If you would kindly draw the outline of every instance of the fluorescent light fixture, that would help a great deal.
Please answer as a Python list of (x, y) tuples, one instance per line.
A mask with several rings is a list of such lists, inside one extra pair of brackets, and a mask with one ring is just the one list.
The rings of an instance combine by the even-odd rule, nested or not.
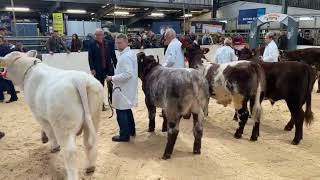
[(13, 7), (15, 8), (9, 7), (4, 8), (8, 11), (14, 11), (12, 10), (19, 12), (27, 12), (31, 10), (29, 8), (21, 7)]
[(107, 5), (103, 5), (102, 7), (101, 5), (101, 8), (105, 8), (106, 6)]
[(165, 9), (161, 9), (156, 11), (165, 12), (180, 12), (182, 10), (175, 10)]
[(218, 22), (221, 22), (227, 24), (229, 22), (226, 20), (221, 20)]
[(129, 15), (129, 12), (125, 11), (115, 11), (114, 14), (117, 15)]
[(151, 16), (156, 17), (160, 17), (164, 16), (164, 13), (151, 13), (150, 17)]
[(189, 18), (187, 17), (192, 17), (192, 14), (186, 14), (183, 16), (181, 17)]
[(65, 12), (69, 13), (80, 14), (85, 14), (86, 12), (86, 10), (74, 9), (69, 9)]
[(299, 17), (299, 20), (302, 21), (307, 21), (314, 20), (314, 18), (312, 17)]
[(203, 12), (201, 11), (194, 11), (196, 10), (190, 12), (193, 13), (198, 14)]
[(90, 13), (90, 15), (94, 15), (96, 13)]

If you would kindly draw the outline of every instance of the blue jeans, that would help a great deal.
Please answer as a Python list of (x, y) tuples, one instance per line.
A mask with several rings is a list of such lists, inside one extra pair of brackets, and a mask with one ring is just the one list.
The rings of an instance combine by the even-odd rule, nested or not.
[(125, 110), (120, 110), (116, 109), (117, 119), (118, 124), (120, 129), (120, 138), (123, 139), (128, 139), (131, 137), (129, 136), (134, 136), (136, 132), (135, 131), (135, 123), (133, 115), (131, 109)]

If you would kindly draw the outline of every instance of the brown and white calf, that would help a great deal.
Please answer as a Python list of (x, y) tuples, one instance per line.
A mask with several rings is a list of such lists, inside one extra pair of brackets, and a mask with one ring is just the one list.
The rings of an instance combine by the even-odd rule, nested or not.
[(246, 61), (239, 61), (225, 64), (212, 64), (207, 67), (206, 68), (205, 76), (208, 81), (209, 85), (209, 92), (212, 98), (216, 99), (217, 103), (226, 106), (232, 102), (240, 120), (239, 123), (239, 127), (236, 131), (234, 135), (235, 138), (241, 138), (242, 136), (245, 125), (249, 117), (249, 112), (247, 106), (248, 101), (253, 102), (252, 117), (255, 122), (250, 140), (255, 141), (258, 139), (259, 133), (260, 121), (262, 112), (261, 103), (264, 97), (265, 85), (265, 76), (262, 68), (257, 64), (252, 62)]
[(193, 152), (195, 154), (200, 154), (201, 150), (201, 140), (203, 132), (202, 122), (206, 113), (209, 100), (208, 84), (204, 76), (197, 70), (178, 68), (167, 68), (160, 65), (153, 56), (147, 56), (143, 53), (138, 53), (138, 63), (139, 77), (142, 81), (142, 86), (145, 96), (145, 102), (148, 109), (149, 117), (149, 132), (154, 131), (155, 125), (155, 121), (156, 107), (162, 108), (163, 112), (164, 122), (163, 130), (168, 129), (167, 143), (163, 157), (163, 159), (170, 159), (179, 131), (180, 118), (189, 118), (192, 113), (194, 125), (193, 130), (195, 141), (194, 139)]
[(242, 136), (245, 125), (249, 117), (249, 112), (247, 106), (248, 101), (252, 102), (252, 113), (255, 123), (250, 140), (256, 141), (259, 135), (260, 120), (262, 112), (261, 103), (264, 97), (265, 85), (265, 77), (263, 69), (257, 63), (246, 61), (240, 61), (224, 64), (217, 64), (203, 65), (203, 59), (204, 53), (198, 44), (191, 44), (186, 47), (187, 51), (187, 56), (189, 60), (189, 67), (197, 69), (207, 78), (209, 85), (209, 92), (212, 98), (216, 99), (218, 104), (226, 106), (232, 102), (233, 102), (235, 108), (240, 119), (239, 126), (234, 135), (235, 138), (241, 138)]

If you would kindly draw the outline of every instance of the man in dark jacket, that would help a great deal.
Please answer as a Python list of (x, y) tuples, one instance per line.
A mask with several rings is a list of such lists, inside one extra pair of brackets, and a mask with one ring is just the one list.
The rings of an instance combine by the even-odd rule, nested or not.
[[(10, 103), (18, 100), (18, 99), (14, 86), (12, 82), (1, 77), (0, 78), (0, 102), (2, 101), (3, 103), (4, 99), (4, 95), (3, 92), (7, 89), (9, 94), (11, 95), (10, 99), (5, 103)], [(9, 44), (7, 44), (3, 36), (0, 36), (0, 57), (3, 57), (13, 51), (13, 49), (11, 49)]]
[(61, 49), (63, 49), (68, 53), (70, 52), (67, 48), (63, 41), (62, 41), (61, 37), (59, 37), (58, 31), (54, 31), (54, 32), (51, 37), (47, 40), (46, 44), (47, 50), (48, 50), (50, 54), (59, 53), (61, 52)]
[(288, 39), (286, 34), (285, 32), (281, 32), (280, 36), (278, 40), (278, 49), (281, 50), (287, 50), (288, 43)]
[[(89, 59), (89, 63), (91, 72), (96, 78), (96, 79), (100, 81), (104, 87), (106, 76), (113, 76), (114, 74), (114, 70), (116, 66), (117, 62), (115, 51), (114, 43), (111, 42), (113, 41), (106, 41), (104, 35), (104, 33), (102, 29), (97, 29), (95, 33), (96, 39), (93, 43), (90, 44), (88, 51)], [(107, 82), (109, 97), (112, 102), (112, 86), (111, 82)], [(103, 110), (105, 110), (104, 106), (103, 105)]]

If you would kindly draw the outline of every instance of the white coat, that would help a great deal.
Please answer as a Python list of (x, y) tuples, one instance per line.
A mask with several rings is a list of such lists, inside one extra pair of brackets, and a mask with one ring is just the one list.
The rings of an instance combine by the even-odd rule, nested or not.
[(278, 62), (279, 52), (278, 48), (275, 42), (272, 40), (266, 47), (264, 52), (263, 55), (263, 61), (266, 62)]
[(218, 48), (214, 56), (214, 63), (221, 64), (228, 63), (233, 61), (237, 61), (238, 59), (238, 58), (235, 54), (234, 48), (233, 50), (230, 46), (223, 46), (219, 48)]
[(179, 40), (175, 38), (169, 44), (165, 54), (165, 62), (163, 66), (167, 67), (176, 68), (183, 68), (185, 67), (184, 56), (182, 49), (182, 44)]
[(113, 97), (112, 102), (113, 106), (117, 109), (122, 110), (130, 109), (136, 106), (137, 106), (138, 100), (138, 70), (137, 57), (135, 53), (129, 48), (131, 47), (128, 47), (122, 51), (119, 56), (117, 66), (116, 64), (115, 74), (112, 78), (113, 86), (114, 91), (112, 97)]

